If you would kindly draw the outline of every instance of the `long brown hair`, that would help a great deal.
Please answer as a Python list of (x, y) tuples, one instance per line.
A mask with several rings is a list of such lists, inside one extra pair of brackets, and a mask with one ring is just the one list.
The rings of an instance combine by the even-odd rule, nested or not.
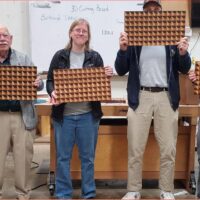
[(71, 32), (73, 31), (74, 27), (80, 24), (84, 24), (83, 23), (87, 25), (88, 33), (88, 40), (85, 45), (85, 50), (90, 50), (90, 45), (89, 47), (90, 43), (91, 35), (90, 26), (88, 21), (82, 18), (75, 20), (71, 25), (69, 31), (69, 41), (65, 48), (68, 50), (71, 50), (72, 46), (72, 38), (70, 36)]

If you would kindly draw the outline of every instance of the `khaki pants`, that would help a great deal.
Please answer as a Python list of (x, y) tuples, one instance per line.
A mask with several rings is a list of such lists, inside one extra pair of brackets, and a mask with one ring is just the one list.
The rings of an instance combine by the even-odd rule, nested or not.
[(35, 134), (35, 130), (31, 131), (26, 130), (23, 122), (22, 117), (20, 112), (0, 112), (0, 195), (2, 195), (2, 191), (4, 174), (5, 163), (8, 151), (12, 148), (14, 160), (14, 166), (15, 176), (14, 178), (16, 191), (19, 198), (28, 197), (30, 188), (29, 183), (30, 174), (30, 170), (33, 154), (33, 135)]
[(178, 110), (175, 111), (171, 108), (167, 91), (153, 93), (148, 91), (141, 91), (139, 99), (139, 106), (135, 111), (129, 107), (128, 112), (128, 136), (127, 134), (128, 142), (128, 184), (127, 189), (130, 191), (140, 191), (142, 187), (142, 167), (143, 156), (147, 142), (151, 123), (153, 116), (154, 122), (154, 127), (155, 137), (158, 143), (160, 150), (160, 173), (159, 186), (161, 190), (168, 191), (173, 191), (174, 187), (173, 180), (174, 182), (174, 171), (176, 151), (176, 146), (178, 130)]

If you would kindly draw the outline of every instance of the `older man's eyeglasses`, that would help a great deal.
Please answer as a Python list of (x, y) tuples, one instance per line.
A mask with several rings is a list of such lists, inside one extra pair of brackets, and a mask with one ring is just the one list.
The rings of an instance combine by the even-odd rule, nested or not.
[(8, 38), (10, 35), (7, 33), (3, 33), (1, 34), (0, 32), (0, 38)]

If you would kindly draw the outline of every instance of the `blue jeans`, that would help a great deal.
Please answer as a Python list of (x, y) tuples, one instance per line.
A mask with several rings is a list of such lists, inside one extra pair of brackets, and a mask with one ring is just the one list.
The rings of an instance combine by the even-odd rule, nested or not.
[(58, 198), (62, 198), (67, 199), (72, 198), (73, 191), (70, 173), (70, 162), (74, 145), (75, 144), (77, 145), (79, 152), (79, 157), (81, 161), (82, 193), (82, 198), (88, 198), (95, 197), (96, 193), (95, 191), (96, 189), (94, 177), (94, 163), (96, 144), (97, 143), (98, 129), (100, 120), (94, 119), (91, 112), (88, 113), (77, 115), (64, 116), (63, 122), (53, 121), (55, 135), (56, 153), (57, 160), (56, 171), (56, 183), (55, 196)]

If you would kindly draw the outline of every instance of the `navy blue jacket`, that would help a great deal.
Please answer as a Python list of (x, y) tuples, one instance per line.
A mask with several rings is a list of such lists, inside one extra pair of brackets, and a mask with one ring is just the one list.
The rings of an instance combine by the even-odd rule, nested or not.
[[(139, 61), (142, 47), (140, 46), (129, 46), (127, 50), (128, 51), (125, 51), (119, 50), (115, 61), (115, 68), (118, 75), (122, 76), (129, 72), (128, 77), (127, 89), (128, 97), (128, 103), (130, 107), (134, 110), (138, 107), (139, 103), (140, 81), (139, 77), (140, 71)], [(166, 51), (166, 58), (167, 73), (168, 87), (170, 102), (173, 109), (174, 110), (178, 109), (180, 99), (179, 82), (179, 72), (185, 74), (189, 71), (191, 64), (191, 60), (189, 55), (187, 52), (185, 56), (180, 56), (178, 50), (176, 46), (167, 46), (165, 47)]]

